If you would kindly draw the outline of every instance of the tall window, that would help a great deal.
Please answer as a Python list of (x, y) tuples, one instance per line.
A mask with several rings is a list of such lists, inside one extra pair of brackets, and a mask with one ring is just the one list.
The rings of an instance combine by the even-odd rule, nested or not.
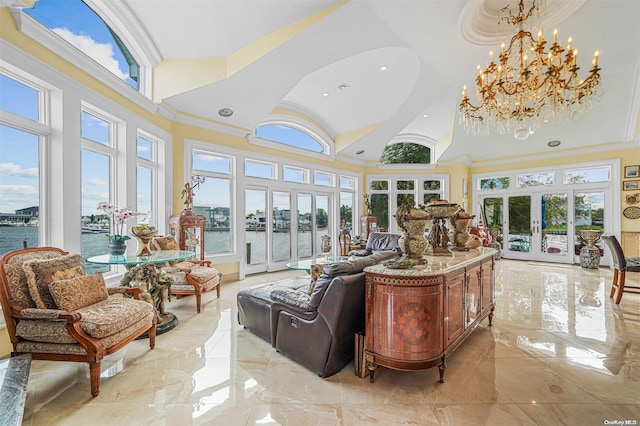
[(42, 91), (0, 73), (0, 88), (1, 98), (0, 107), (6, 114), (7, 120), (0, 123), (0, 225), (3, 225), (0, 240), (0, 254), (27, 246), (36, 248), (39, 244), (40, 196), (39, 176), (40, 172), (40, 138), (43, 134), (40, 111), (44, 111)]
[(205, 181), (201, 184), (195, 192), (193, 207), (194, 213), (206, 217), (205, 248), (205, 253), (223, 253), (232, 251), (233, 245), (232, 237), (233, 233), (232, 207), (231, 203), (232, 195), (232, 180), (233, 160), (230, 156), (195, 150), (192, 154), (192, 175), (197, 175), (205, 177)]
[[(85, 111), (81, 114), (82, 157), (81, 172), (82, 192), (81, 196), (82, 214), (81, 224), (82, 228), (82, 254), (85, 258), (104, 253), (107, 241), (105, 234), (118, 232), (110, 228), (110, 220), (97, 207), (100, 202), (106, 202), (117, 204), (115, 198), (116, 194), (112, 190), (112, 171), (116, 166), (116, 157), (117, 151), (114, 145), (114, 123), (100, 116), (94, 111)], [(108, 271), (109, 267), (86, 263), (85, 268), (91, 272), (101, 272)]]
[(136, 175), (137, 179), (136, 185), (137, 203), (136, 211), (145, 214), (139, 220), (139, 222), (158, 226), (157, 214), (154, 210), (156, 205), (155, 201), (156, 197), (154, 190), (157, 186), (154, 182), (157, 182), (157, 172), (158, 168), (157, 155), (157, 142), (150, 137), (146, 136), (138, 135), (136, 144), (137, 148), (137, 171)]

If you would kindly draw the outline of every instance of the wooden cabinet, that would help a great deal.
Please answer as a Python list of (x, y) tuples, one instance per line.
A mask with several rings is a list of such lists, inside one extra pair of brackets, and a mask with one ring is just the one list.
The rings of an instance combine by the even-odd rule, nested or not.
[(366, 215), (361, 217), (361, 224), (360, 228), (361, 236), (364, 240), (368, 239), (370, 232), (376, 232), (377, 230), (378, 218), (374, 216), (370, 215)]
[(427, 268), (406, 270), (390, 269), (378, 264), (365, 268), (366, 280), (365, 331), (365, 367), (370, 371), (370, 381), (374, 381), (374, 372), (378, 366), (404, 370), (416, 370), (439, 366), (440, 380), (443, 381), (446, 359), (486, 317), (492, 318), (494, 306), (494, 249), (483, 248), (462, 253), (458, 252), (444, 262), (438, 257), (427, 257)]
[(203, 260), (205, 252), (204, 241), (205, 234), (204, 232), (206, 220), (204, 216), (196, 215), (190, 210), (185, 210), (179, 215), (174, 215), (169, 218), (169, 226), (170, 232), (177, 241), (181, 250), (187, 250), (195, 252), (197, 257)]

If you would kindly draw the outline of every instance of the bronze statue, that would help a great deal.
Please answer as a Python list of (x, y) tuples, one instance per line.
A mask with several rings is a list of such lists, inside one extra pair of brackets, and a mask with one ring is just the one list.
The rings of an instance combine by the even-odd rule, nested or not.
[(185, 203), (185, 210), (192, 210), (193, 204), (193, 197), (194, 195), (193, 190), (199, 186), (199, 184), (204, 182), (206, 178), (199, 176), (192, 176), (191, 181), (186, 183), (184, 188), (182, 192), (181, 198), (185, 198), (184, 205)]

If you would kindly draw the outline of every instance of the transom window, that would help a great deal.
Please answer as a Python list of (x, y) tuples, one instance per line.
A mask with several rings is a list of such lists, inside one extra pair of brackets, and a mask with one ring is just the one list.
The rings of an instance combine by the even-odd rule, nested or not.
[(431, 164), (431, 148), (421, 144), (409, 142), (400, 142), (388, 145), (381, 156), (380, 161), (381, 164)]
[(319, 142), (306, 132), (292, 127), (280, 124), (268, 124), (256, 128), (256, 136), (260, 138), (306, 150), (319, 153), (323, 153), (326, 149)]

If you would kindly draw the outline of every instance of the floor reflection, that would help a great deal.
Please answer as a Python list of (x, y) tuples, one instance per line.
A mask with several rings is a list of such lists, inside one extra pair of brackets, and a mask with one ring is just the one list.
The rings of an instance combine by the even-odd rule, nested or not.
[(613, 273), (608, 269), (586, 270), (576, 266), (504, 260), (496, 262), (496, 309), (492, 328), (485, 321), (449, 359), (445, 384), (437, 384), (437, 368), (411, 373), (380, 368), (374, 384), (354, 376), (352, 364), (338, 374), (323, 380), (276, 352), (270, 345), (237, 325), (236, 292), (246, 286), (301, 274), (293, 270), (251, 277), (241, 282), (224, 283), (220, 300), (212, 293), (204, 294), (202, 313), (196, 314), (190, 297), (171, 301), (170, 310), (180, 318), (177, 328), (158, 337), (155, 349), (150, 351), (145, 341), (136, 341), (104, 360), (100, 397), (90, 398), (88, 372), (85, 364), (34, 361), (31, 370), (24, 425), (118, 424), (145, 425), (168, 424), (222, 424), (226, 425), (325, 424), (359, 425), (364, 424), (491, 424), (496, 425), (529, 424), (603, 425), (605, 420), (640, 421), (640, 295), (627, 294), (618, 307), (607, 297)]

